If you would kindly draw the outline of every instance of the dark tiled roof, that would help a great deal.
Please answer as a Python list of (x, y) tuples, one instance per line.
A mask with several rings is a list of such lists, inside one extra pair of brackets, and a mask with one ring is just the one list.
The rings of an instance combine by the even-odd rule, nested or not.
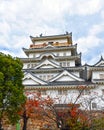
[(72, 105), (68, 104), (55, 104), (54, 107), (58, 108), (62, 108), (62, 107), (66, 108), (69, 107), (67, 108), (74, 106), (75, 107), (79, 107), (81, 105), (77, 104), (70, 104)]
[(92, 82), (84, 81), (55, 81), (53, 82), (49, 82), (48, 85), (92, 85), (93, 83)]
[(41, 33), (39, 37), (36, 37), (30, 36), (31, 40), (36, 40), (37, 42), (37, 40), (50, 39), (55, 38), (68, 37), (72, 37), (72, 33), (65, 33), (67, 34), (55, 35), (45, 36), (44, 37)]

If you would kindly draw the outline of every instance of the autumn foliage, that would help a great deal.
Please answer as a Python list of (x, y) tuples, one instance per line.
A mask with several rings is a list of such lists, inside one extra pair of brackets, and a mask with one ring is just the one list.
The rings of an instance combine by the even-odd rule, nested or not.
[(28, 119), (31, 119), (29, 118), (34, 119), (38, 117), (39, 117), (39, 113), (40, 107), (39, 108), (40, 102), (39, 97), (41, 96), (37, 93), (36, 95), (35, 93), (35, 97), (29, 98), (27, 98), (26, 102), (22, 105), (22, 109), (21, 110), (18, 114), (19, 114), (23, 121), (23, 130), (26, 130), (27, 129), (27, 125)]
[[(25, 103), (25, 105), (24, 103), (22, 109), (19, 113), (20, 117), (21, 116), (23, 123), (23, 129), (21, 130), (26, 130), (27, 126), (28, 119), (31, 119), (37, 121), (34, 119), (40, 120), (44, 122), (46, 122), (42, 124), (42, 125), (46, 123), (45, 129), (50, 128), (50, 129), (54, 127), (55, 129), (66, 130), (89, 130), (92, 126), (92, 120), (96, 118), (87, 110), (81, 110), (80, 108), (80, 104), (76, 104), (76, 100), (75, 99), (75, 103), (63, 104), (55, 104), (55, 99), (53, 99), (49, 96), (47, 96), (44, 98), (42, 97), (40, 93), (28, 93), (26, 96), (28, 97)], [(78, 95), (78, 99), (79, 97), (81, 95)], [(32, 95), (33, 96), (28, 96), (28, 95)], [(82, 88), (81, 89), (82, 91)]]
[(32, 97), (27, 99), (25, 103), (25, 105), (24, 103), (22, 109), (19, 113), (19, 114), (21, 117), (23, 121), (23, 130), (26, 130), (27, 126), (28, 119), (33, 119), (33, 120), (37, 118), (37, 119), (40, 118), (44, 120), (45, 121), (47, 121), (47, 125), (48, 125), (54, 122), (55, 125), (56, 123), (56, 127), (62, 129), (66, 128), (66, 126), (70, 128), (74, 127), (77, 123), (79, 119), (81, 124), (84, 120), (85, 120), (84, 115), (80, 112), (78, 108), (79, 108), (79, 105), (77, 104), (67, 104), (67, 109), (64, 109), (64, 112), (61, 108), (59, 109), (58, 110), (54, 103), (54, 100), (48, 96), (46, 98), (42, 98), (40, 94), (41, 93), (35, 93), (31, 95), (33, 96)]
[(27, 98), (26, 102), (22, 105), (22, 109), (21, 110), (18, 114), (19, 114), (23, 122), (23, 129), (21, 130), (26, 130), (27, 128), (27, 124), (29, 119), (35, 120), (35, 119), (39, 120), (37, 119), (41, 120), (39, 119), (43, 120), (42, 119), (44, 120), (45, 115), (46, 117), (46, 110), (48, 115), (52, 115), (52, 114), (51, 112), (47, 110), (47, 107), (52, 105), (53, 104), (53, 100), (48, 96), (45, 98), (43, 98), (39, 92), (34, 93), (36, 92), (33, 93), (26, 93)]

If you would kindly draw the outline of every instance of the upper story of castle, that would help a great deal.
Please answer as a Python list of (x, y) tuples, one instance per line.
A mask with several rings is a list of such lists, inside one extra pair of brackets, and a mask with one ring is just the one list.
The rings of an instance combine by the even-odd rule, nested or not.
[(63, 47), (72, 45), (72, 33), (68, 33), (68, 31), (66, 34), (60, 35), (45, 36), (42, 36), (42, 34), (38, 37), (34, 37), (30, 36), (32, 43), (30, 46), (30, 49), (38, 48), (36, 49), (40, 48), (43, 48), (47, 46), (59, 47), (62, 46), (60, 47), (65, 46)]
[(39, 57), (40, 53), (41, 54), (52, 52), (51, 53), (53, 52), (54, 55), (56, 56), (60, 55), (58, 56), (63, 56), (62, 52), (63, 54), (63, 51), (65, 56), (69, 56), (72, 55), (72, 56), (76, 55), (77, 52), (76, 51), (77, 45), (73, 45), (72, 42), (72, 33), (68, 33), (68, 32), (65, 34), (60, 35), (44, 36), (40, 35), (39, 37), (34, 37), (30, 36), (30, 37), (32, 44), (30, 44), (30, 47), (28, 48), (29, 49), (23, 48), (23, 50), (28, 57), (30, 58), (34, 57), (33, 58)]
[[(27, 58), (22, 58), (22, 62), (23, 61), (25, 65), (24, 68), (26, 68), (26, 66), (36, 66), (42, 62), (43, 62), (47, 59), (48, 64), (50, 61), (54, 63), (55, 64), (59, 65), (60, 69), (62, 67), (67, 67), (72, 66), (70, 67), (80, 66), (81, 64), (81, 53), (78, 54), (77, 51), (77, 44), (73, 45), (72, 40), (72, 33), (65, 32), (67, 33), (65, 34), (60, 35), (44, 36), (40, 35), (39, 37), (34, 37), (30, 36), (32, 43), (28, 49), (24, 48), (23, 49), (24, 52), (27, 56)], [(30, 61), (31, 61), (31, 65), (28, 65)]]

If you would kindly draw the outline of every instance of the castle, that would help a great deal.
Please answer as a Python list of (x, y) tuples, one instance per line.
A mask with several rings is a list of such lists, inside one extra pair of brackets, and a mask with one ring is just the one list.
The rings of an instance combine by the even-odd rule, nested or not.
[[(31, 91), (29, 92), (40, 91), (43, 96), (50, 95), (54, 96), (59, 96), (63, 97), (69, 94), (71, 98), (74, 98), (74, 95), (78, 94), (78, 90), (80, 86), (86, 86), (86, 88), (83, 92), (83, 95), (89, 95), (89, 94), (92, 90), (94, 94), (100, 95), (104, 95), (104, 60), (102, 56), (101, 57), (99, 61), (93, 65), (87, 65), (89, 64), (82, 65), (81, 62), (81, 53), (77, 53), (77, 44), (74, 45), (72, 41), (72, 33), (70, 33), (66, 32), (66, 34), (58, 35), (46, 36), (42, 36), (42, 33), (39, 37), (35, 37), (31, 36), (30, 37), (32, 43), (28, 49), (24, 48), (23, 49), (24, 53), (26, 54), (27, 58), (21, 58), (21, 59), (23, 63), (23, 69), (24, 73), (23, 84), (25, 87), (25, 91)], [(98, 109), (99, 105), (94, 102), (92, 102), (92, 108)], [(103, 108), (102, 105), (101, 108)]]

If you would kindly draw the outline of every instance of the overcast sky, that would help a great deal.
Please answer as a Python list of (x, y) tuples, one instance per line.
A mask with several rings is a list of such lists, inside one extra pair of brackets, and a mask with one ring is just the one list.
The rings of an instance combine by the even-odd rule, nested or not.
[(30, 43), (31, 45), (30, 35), (36, 37), (34, 36), (38, 36), (42, 33), (45, 37), (45, 35), (50, 35), (63, 34), (67, 31), (72, 33), (73, 40), (73, 44), (78, 44), (78, 53), (82, 52), (82, 63), (94, 64), (100, 59), (101, 55), (104, 57), (104, 0), (0, 0), (0, 52), (1, 52), (12, 55), (12, 56), (25, 57), (25, 55), (22, 49), (23, 47), (25, 48), (29, 48)]

